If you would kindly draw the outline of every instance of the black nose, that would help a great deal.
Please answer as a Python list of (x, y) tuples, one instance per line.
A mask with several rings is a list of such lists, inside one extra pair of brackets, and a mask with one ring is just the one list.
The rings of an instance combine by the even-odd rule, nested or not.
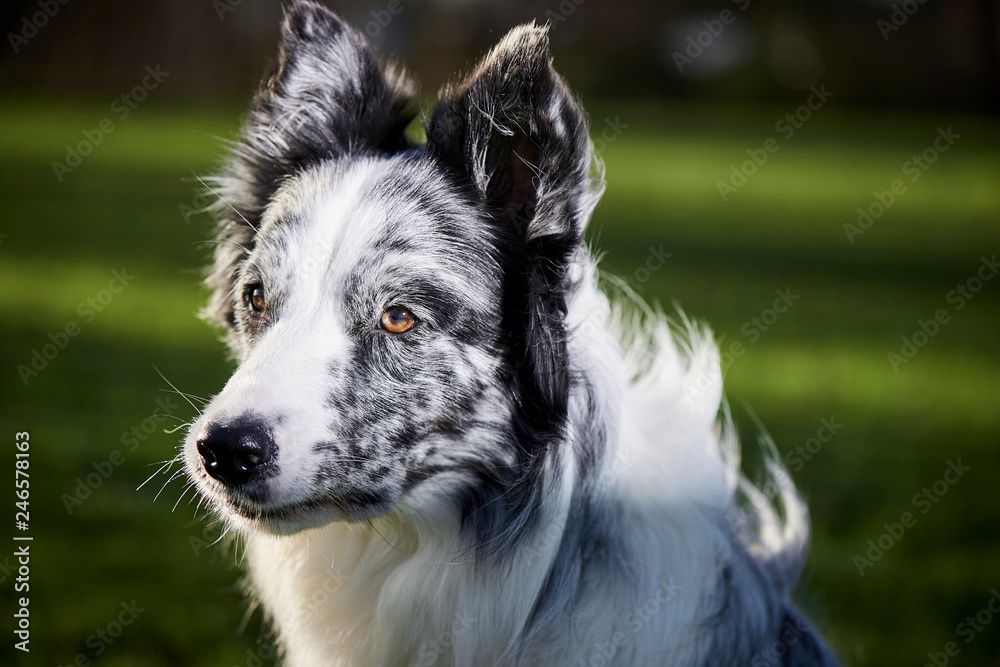
[(252, 480), (272, 458), (275, 447), (270, 431), (264, 423), (258, 420), (243, 419), (229, 425), (211, 424), (203, 431), (197, 442), (197, 450), (202, 460), (203, 466), (209, 475), (229, 486), (240, 486)]

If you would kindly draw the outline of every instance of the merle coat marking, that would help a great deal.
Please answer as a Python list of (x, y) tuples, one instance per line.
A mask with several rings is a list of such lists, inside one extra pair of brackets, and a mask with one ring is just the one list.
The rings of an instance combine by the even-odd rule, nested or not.
[[(807, 513), (783, 469), (771, 463), (773, 499), (740, 477), (736, 444), (722, 402), (718, 352), (706, 332), (685, 322), (681, 328), (629, 299), (610, 300), (598, 287), (596, 263), (582, 239), (604, 183), (581, 107), (549, 63), (547, 29), (530, 24), (512, 30), (464, 80), (443, 90), (426, 127), (427, 144), (411, 143), (403, 132), (414, 116), (414, 87), (399, 69), (379, 63), (360, 34), (318, 4), (295, 2), (286, 15), (278, 66), (258, 94), (228, 168), (216, 181), (222, 222), (208, 285), (213, 292), (206, 314), (223, 326), (239, 367), (190, 430), (183, 453), (188, 473), (226, 522), (245, 535), (252, 590), (272, 616), (287, 665), (343, 665), (835, 665), (835, 659), (789, 599), (809, 542)], [(780, 520), (771, 500), (785, 507)]]

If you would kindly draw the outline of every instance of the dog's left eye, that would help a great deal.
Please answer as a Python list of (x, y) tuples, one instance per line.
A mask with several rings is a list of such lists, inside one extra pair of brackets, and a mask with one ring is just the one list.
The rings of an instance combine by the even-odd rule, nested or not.
[(262, 286), (258, 285), (250, 289), (248, 289), (246, 293), (246, 299), (251, 310), (255, 313), (262, 313), (266, 306), (266, 302), (264, 290)]
[(385, 330), (391, 333), (397, 334), (405, 332), (412, 328), (417, 322), (416, 317), (406, 308), (399, 306), (394, 306), (387, 309), (382, 315), (380, 321), (380, 327)]

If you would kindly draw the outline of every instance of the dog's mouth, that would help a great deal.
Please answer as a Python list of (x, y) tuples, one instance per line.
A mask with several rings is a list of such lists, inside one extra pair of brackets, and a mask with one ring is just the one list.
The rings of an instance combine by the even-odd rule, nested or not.
[(290, 502), (274, 503), (264, 501), (258, 497), (251, 499), (239, 490), (221, 489), (212, 494), (217, 507), (240, 527), (250, 532), (261, 531), (277, 535), (288, 535), (338, 522), (355, 523), (383, 514), (389, 508), (386, 498), (365, 495), (359, 498), (326, 496)]
[(278, 535), (288, 535), (312, 528), (317, 528), (332, 522), (349, 518), (342, 508), (333, 502), (310, 501), (278, 506), (264, 506), (242, 502), (236, 502), (227, 499), (224, 505), (229, 514), (248, 529), (259, 530)]

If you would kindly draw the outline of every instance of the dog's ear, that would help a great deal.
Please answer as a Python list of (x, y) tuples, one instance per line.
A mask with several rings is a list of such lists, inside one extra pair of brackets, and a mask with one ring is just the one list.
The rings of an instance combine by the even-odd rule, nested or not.
[(551, 67), (547, 28), (529, 24), (512, 29), (463, 82), (444, 88), (428, 127), (428, 151), (473, 189), (485, 208), (520, 251), (511, 269), (515, 285), (507, 290), (518, 302), (512, 307), (525, 317), (523, 351), (534, 384), (548, 411), (557, 415), (565, 409), (568, 386), (564, 332), (569, 264), (582, 241), (586, 225), (600, 192), (599, 179), (590, 178), (592, 155), (585, 115), (561, 78)]
[(351, 152), (390, 151), (405, 147), (404, 129), (416, 114), (412, 102), (416, 87), (394, 66), (383, 67), (372, 51), (365, 38), (324, 6), (305, 0), (299, 0), (288, 9), (283, 23), (281, 44), (276, 71), (265, 83), (255, 99), (244, 140), (248, 147), (285, 172), (292, 172), (319, 161)]
[(445, 87), (435, 108), (428, 129), (428, 152), (467, 175), (494, 215), (507, 220), (517, 233), (529, 241), (547, 237), (579, 244), (596, 198), (589, 176), (592, 157), (585, 114), (559, 75), (553, 70), (549, 53), (548, 27), (531, 23), (512, 29), (463, 82)]
[(298, 0), (289, 7), (284, 18), (279, 56), (274, 73), (266, 79), (255, 98), (240, 139), (223, 175), (215, 179), (218, 209), (223, 218), (214, 264), (207, 283), (214, 293), (205, 314), (231, 328), (233, 323), (233, 305), (230, 293), (238, 266), (253, 243), (260, 219), (272, 196), (285, 179), (316, 163), (350, 154), (392, 152), (406, 148), (405, 128), (415, 115), (415, 87), (395, 65), (381, 65), (364, 37), (323, 6), (306, 0)]

